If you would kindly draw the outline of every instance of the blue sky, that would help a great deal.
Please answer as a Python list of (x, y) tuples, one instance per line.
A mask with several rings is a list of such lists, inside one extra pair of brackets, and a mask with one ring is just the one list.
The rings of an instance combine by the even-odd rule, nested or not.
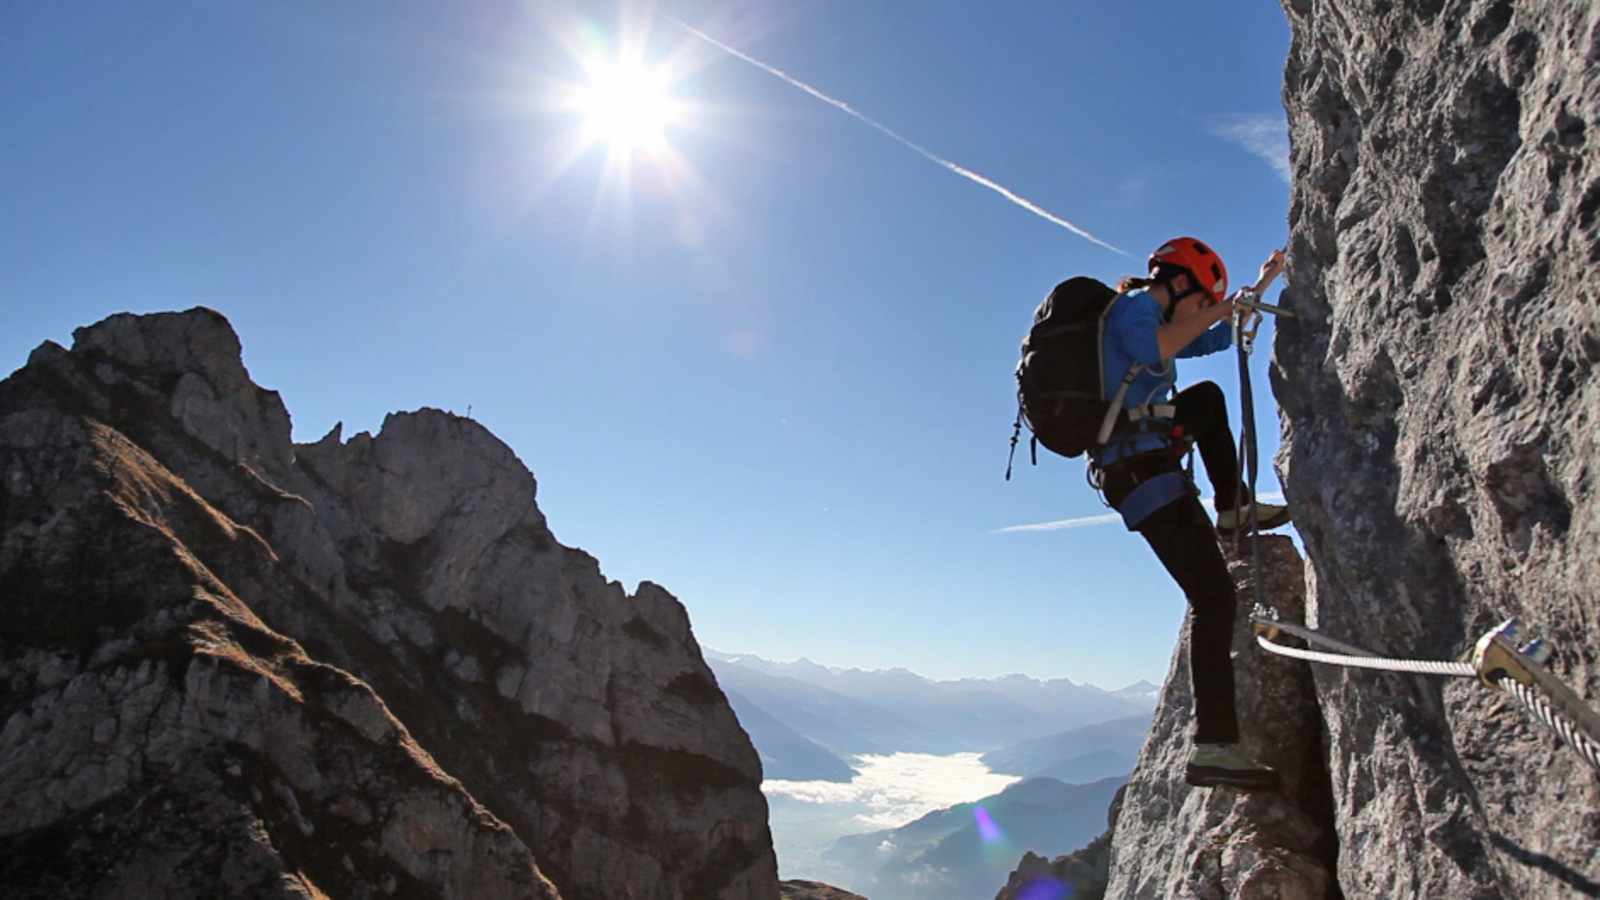
[[(592, 552), (612, 579), (660, 582), (686, 603), (701, 643), (721, 650), (950, 677), (1018, 672), (1115, 686), (1165, 675), (1184, 602), (1141, 540), (1115, 524), (1044, 530), (1005, 529), (1105, 514), (1078, 461), (1044, 458), (1003, 482), (1018, 342), (1040, 297), (1065, 276), (1137, 273), (1149, 248), (1178, 233), (1211, 240), (1241, 285), (1287, 236), (1286, 150), (1280, 88), (1289, 30), (1276, 4), (1085, 3), (697, 2), (656, 3), (10, 4), (0, 10), (0, 171), (8, 214), (0, 218), (0, 369), (19, 368), (33, 347), (116, 312), (215, 307), (240, 331), (252, 377), (285, 397), (299, 441), (378, 428), (386, 411), (432, 406), (474, 416), (507, 442), (539, 478), (539, 502), (560, 540)], [(586, 115), (557, 101), (586, 80), (585, 60), (613, 58), (625, 47), (667, 70), (681, 115), (662, 132), (668, 151), (636, 151), (627, 167), (604, 141), (579, 149)], [(1272, 324), (1253, 360), (1265, 459), (1276, 449), (1275, 415), (1265, 377)], [(1218, 379), (1239, 414), (1232, 352), (1182, 364), (1179, 381)], [(884, 129), (1126, 252), (1108, 250), (910, 148)], [(678, 20), (848, 106), (877, 127), (682, 29)]]

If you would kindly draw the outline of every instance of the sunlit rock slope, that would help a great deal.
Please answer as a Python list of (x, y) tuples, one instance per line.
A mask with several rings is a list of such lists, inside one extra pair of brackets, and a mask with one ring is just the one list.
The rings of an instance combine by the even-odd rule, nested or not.
[(218, 313), (199, 308), (185, 313), (115, 317), (77, 332), (71, 351), (47, 342), (0, 387), (0, 872), (7, 896), (323, 896), (562, 897), (566, 900), (776, 898), (779, 893), (757, 757), (701, 656), (682, 605), (648, 582), (632, 596), (602, 577), (595, 559), (557, 543), (535, 503), (535, 481), (508, 448), (472, 421), (432, 410), (389, 417), (380, 433), (294, 446), (282, 401), (249, 380), (235, 333)]

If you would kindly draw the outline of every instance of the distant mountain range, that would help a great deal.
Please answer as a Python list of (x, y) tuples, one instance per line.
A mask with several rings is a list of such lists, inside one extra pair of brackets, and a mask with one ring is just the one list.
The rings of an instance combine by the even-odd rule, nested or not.
[(1153, 711), (1159, 699), (1160, 687), (1146, 680), (1141, 680), (1122, 689), (1112, 692), (1113, 695), (1145, 706)]
[[(740, 696), (733, 704), (743, 721), (746, 710), (759, 711), (805, 739), (838, 756), (900, 752), (948, 753), (993, 750), (1104, 721), (1150, 714), (1155, 704), (1155, 686), (1143, 681), (1114, 692), (1064, 679), (1040, 680), (1018, 675), (990, 679), (932, 680), (904, 669), (872, 670), (829, 668), (804, 659), (781, 664), (756, 657), (705, 650), (706, 658), (724, 691)], [(772, 748), (772, 758), (788, 767), (787, 755)], [(752, 730), (753, 739), (765, 758), (769, 752)]]
[(824, 857), (848, 876), (852, 888), (878, 900), (964, 900), (991, 896), (1004, 885), (1020, 854), (1029, 850), (1047, 858), (1079, 849), (1105, 831), (1107, 810), (1116, 791), (1127, 780), (1125, 775), (1084, 785), (1066, 784), (1051, 778), (1029, 778), (983, 800), (933, 812), (903, 827), (840, 838)]
[(820, 745), (808, 739), (749, 701), (737, 691), (726, 690), (727, 697), (740, 723), (745, 729), (760, 756), (764, 779), (793, 780), (817, 780), (849, 782), (857, 772), (850, 765)]
[(1078, 784), (1113, 776), (1125, 776), (1132, 771), (1139, 751), (1149, 730), (1152, 714), (1147, 712), (1028, 740), (1004, 749), (984, 754), (981, 759), (992, 771), (1028, 777), (1043, 776)]
[(917, 739), (912, 735), (920, 728), (882, 705), (792, 677), (769, 674), (765, 668), (749, 664), (750, 657), (742, 657), (736, 662), (707, 651), (706, 658), (724, 692), (739, 694), (745, 703), (762, 709), (798, 733), (836, 753), (888, 753), (911, 748), (904, 741)]

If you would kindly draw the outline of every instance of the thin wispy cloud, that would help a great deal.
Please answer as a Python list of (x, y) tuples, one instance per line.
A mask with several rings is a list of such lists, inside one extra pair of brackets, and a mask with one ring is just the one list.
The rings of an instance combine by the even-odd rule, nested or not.
[(1290, 151), (1287, 123), (1282, 114), (1261, 114), (1228, 116), (1212, 129), (1213, 134), (1236, 144), (1270, 164), (1285, 183), (1291, 182)]
[[(1121, 514), (1111, 513), (1035, 523), (1008, 526), (996, 529), (991, 533), (998, 534), (1058, 531), (1122, 523)], [(1259, 495), (1259, 499), (1264, 502), (1273, 503), (1281, 502), (1285, 496), (1280, 492)], [(1212, 498), (1206, 498), (1201, 501), (1207, 508), (1214, 511), (1214, 502)]]
[(832, 97), (787, 73), (719, 41), (681, 21), (674, 19), (677, 24), (693, 36), (718, 49), (774, 76), (862, 122), (934, 163), (955, 174), (997, 193), (1012, 203), (1097, 245), (1124, 256), (1130, 256), (1127, 252), (1104, 241), (1075, 224), (988, 178), (928, 150), (860, 112), (847, 103)]

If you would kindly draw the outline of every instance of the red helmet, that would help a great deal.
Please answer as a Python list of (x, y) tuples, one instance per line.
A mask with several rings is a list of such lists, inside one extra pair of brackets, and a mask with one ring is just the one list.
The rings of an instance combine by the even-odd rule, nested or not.
[(1197, 288), (1210, 296), (1214, 302), (1221, 302), (1226, 296), (1228, 283), (1226, 268), (1220, 257), (1207, 245), (1191, 237), (1179, 237), (1168, 241), (1150, 255), (1148, 263), (1149, 270), (1154, 271), (1159, 267), (1176, 267), (1189, 273)]

